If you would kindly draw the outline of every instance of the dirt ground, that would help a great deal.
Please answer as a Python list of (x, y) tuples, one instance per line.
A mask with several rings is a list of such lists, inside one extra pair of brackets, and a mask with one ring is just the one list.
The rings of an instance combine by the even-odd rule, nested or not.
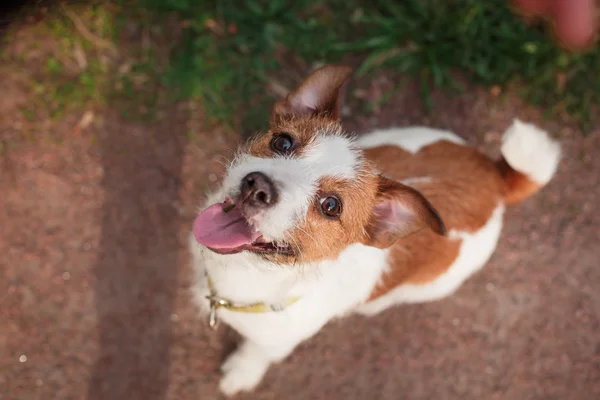
[[(225, 328), (214, 333), (198, 318), (189, 293), (191, 274), (185, 242), (202, 195), (222, 174), (221, 157), (228, 157), (240, 137), (224, 130), (206, 130), (202, 113), (193, 102), (166, 106), (157, 120), (149, 123), (123, 117), (112, 104), (93, 109), (94, 120), (84, 129), (76, 129), (85, 111), (70, 112), (57, 120), (30, 120), (17, 110), (33, 99), (9, 65), (0, 66), (0, 137), (0, 398), (8, 400), (59, 399), (218, 399), (219, 365), (237, 337)], [(600, 119), (588, 136), (558, 119), (543, 120), (539, 111), (510, 96), (495, 97), (485, 91), (471, 88), (461, 95), (435, 94), (435, 113), (425, 114), (416, 87), (408, 85), (382, 108), (367, 116), (352, 100), (345, 111), (347, 128), (362, 133), (371, 128), (423, 124), (454, 130), (473, 144), (497, 156), (502, 131), (517, 117), (538, 123), (562, 141), (565, 154), (557, 176), (546, 189), (522, 204), (509, 209), (498, 249), (489, 264), (451, 297), (431, 304), (399, 306), (370, 319), (357, 316), (333, 322), (269, 373), (256, 392), (237, 396), (241, 399), (531, 399), (590, 400), (600, 398), (600, 214), (597, 209), (600, 196)], [(393, 83), (384, 76), (361, 83), (350, 91), (356, 95), (378, 93)]]

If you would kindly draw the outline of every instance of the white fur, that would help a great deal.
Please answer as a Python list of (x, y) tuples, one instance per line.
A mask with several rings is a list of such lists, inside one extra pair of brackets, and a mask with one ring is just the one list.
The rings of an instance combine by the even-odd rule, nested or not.
[(367, 149), (387, 145), (398, 146), (412, 153), (416, 153), (422, 148), (426, 146), (442, 140), (446, 140), (456, 144), (465, 145), (465, 140), (452, 132), (448, 131), (424, 127), (409, 127), (407, 128), (395, 128), (373, 131), (358, 138), (357, 143), (360, 148)]
[(335, 177), (349, 179), (355, 179), (358, 168), (362, 160), (359, 152), (348, 138), (333, 134), (317, 134), (312, 142), (304, 148), (303, 154), (298, 157), (275, 156), (271, 158), (259, 158), (244, 154), (239, 155), (234, 161), (225, 178), (222, 189), (216, 197), (216, 201), (223, 201), (226, 196), (233, 196), (238, 193), (242, 179), (251, 172), (261, 172), (272, 179), (278, 190), (280, 199), (278, 203), (263, 214), (260, 220), (254, 221), (256, 229), (262, 233), (268, 240), (285, 240), (285, 234), (303, 218), (317, 190), (318, 181), (324, 177)]
[(559, 164), (561, 151), (559, 143), (551, 139), (545, 131), (532, 124), (520, 122), (517, 118), (503, 135), (503, 142), (501, 148), (502, 155), (511, 167), (520, 172), (526, 175), (532, 180), (542, 185), (548, 183), (553, 176)]
[(262, 379), (272, 361), (269, 357), (266, 356), (260, 347), (247, 340), (233, 353), (227, 359), (221, 367), (221, 372), (223, 373), (223, 377), (220, 382), (219, 386), (222, 392), (227, 396), (231, 396), (241, 390), (250, 390), (256, 386)]
[(191, 236), (190, 240), (194, 267), (198, 280), (193, 288), (194, 297), (205, 315), (208, 309), (208, 303), (205, 297), (208, 293), (203, 271), (208, 271), (216, 291), (221, 296), (242, 303), (262, 302), (276, 303), (292, 296), (301, 296), (300, 300), (280, 312), (257, 314), (234, 312), (224, 309), (217, 310), (219, 319), (239, 332), (245, 339), (244, 343), (232, 354), (223, 366), (224, 375), (219, 385), (224, 394), (231, 395), (242, 390), (251, 390), (260, 382), (270, 363), (281, 361), (292, 352), (297, 345), (317, 333), (327, 322), (348, 312), (367, 298), (386, 264), (384, 251), (359, 244), (352, 245), (342, 253), (337, 260), (307, 265), (296, 265), (292, 268), (268, 265), (250, 253), (221, 256), (202, 248)]
[(374, 315), (392, 306), (403, 303), (414, 303), (438, 300), (451, 294), (470, 276), (482, 268), (494, 251), (501, 231), (503, 220), (504, 206), (500, 203), (492, 214), (485, 226), (473, 233), (463, 232), (453, 230), (448, 233), (450, 240), (462, 240), (458, 256), (446, 272), (435, 280), (424, 285), (410, 284), (405, 284), (397, 287), (383, 296), (361, 306), (357, 310), (360, 314), (369, 315)]

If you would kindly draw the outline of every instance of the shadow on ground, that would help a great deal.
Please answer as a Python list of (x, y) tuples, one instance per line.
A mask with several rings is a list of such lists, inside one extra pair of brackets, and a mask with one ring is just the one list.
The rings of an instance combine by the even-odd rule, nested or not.
[(94, 275), (99, 336), (100, 355), (93, 369), (88, 399), (164, 399), (167, 388), (169, 375), (169, 351), (172, 339), (171, 318), (178, 275), (183, 262), (176, 248), (180, 223), (174, 203), (179, 196), (183, 155), (183, 137), (174, 133), (169, 125), (164, 123), (149, 129), (111, 123), (98, 138), (98, 148), (103, 176), (101, 186), (104, 193), (104, 203), (102, 209), (102, 231), (97, 262), (91, 271)]

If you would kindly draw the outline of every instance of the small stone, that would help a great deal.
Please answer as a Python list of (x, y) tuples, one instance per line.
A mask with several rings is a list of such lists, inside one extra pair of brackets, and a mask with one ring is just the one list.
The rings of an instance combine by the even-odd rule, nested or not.
[(27, 361), (27, 356), (24, 354), (22, 354), (19, 358), (19, 362), (23, 363)]
[(170, 315), (170, 320), (173, 322), (178, 322), (179, 320), (179, 316), (176, 314), (174, 313)]
[(63, 281), (64, 279), (65, 281), (70, 279), (70, 273), (68, 272), (63, 272), (62, 277)]

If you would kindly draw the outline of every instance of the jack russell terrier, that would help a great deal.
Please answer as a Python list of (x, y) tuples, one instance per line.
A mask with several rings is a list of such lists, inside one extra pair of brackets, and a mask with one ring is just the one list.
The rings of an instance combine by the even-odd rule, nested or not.
[(357, 138), (344, 131), (340, 123), (340, 92), (353, 71), (345, 66), (327, 65), (311, 73), (296, 90), (274, 105), (269, 130), (259, 134), (238, 150), (218, 191), (212, 194), (194, 223), (190, 243), (193, 267), (197, 277), (192, 293), (213, 328), (219, 319), (244, 336), (244, 341), (222, 366), (221, 391), (226, 395), (256, 388), (270, 365), (286, 358), (299, 343), (316, 334), (328, 321), (354, 312), (370, 316), (397, 304), (438, 300), (453, 293), (466, 279), (481, 268), (492, 255), (500, 235), (505, 207), (527, 199), (550, 181), (560, 161), (560, 145), (534, 125), (516, 121), (504, 132), (500, 159), (495, 162), (449, 131), (418, 127), (377, 130)]

